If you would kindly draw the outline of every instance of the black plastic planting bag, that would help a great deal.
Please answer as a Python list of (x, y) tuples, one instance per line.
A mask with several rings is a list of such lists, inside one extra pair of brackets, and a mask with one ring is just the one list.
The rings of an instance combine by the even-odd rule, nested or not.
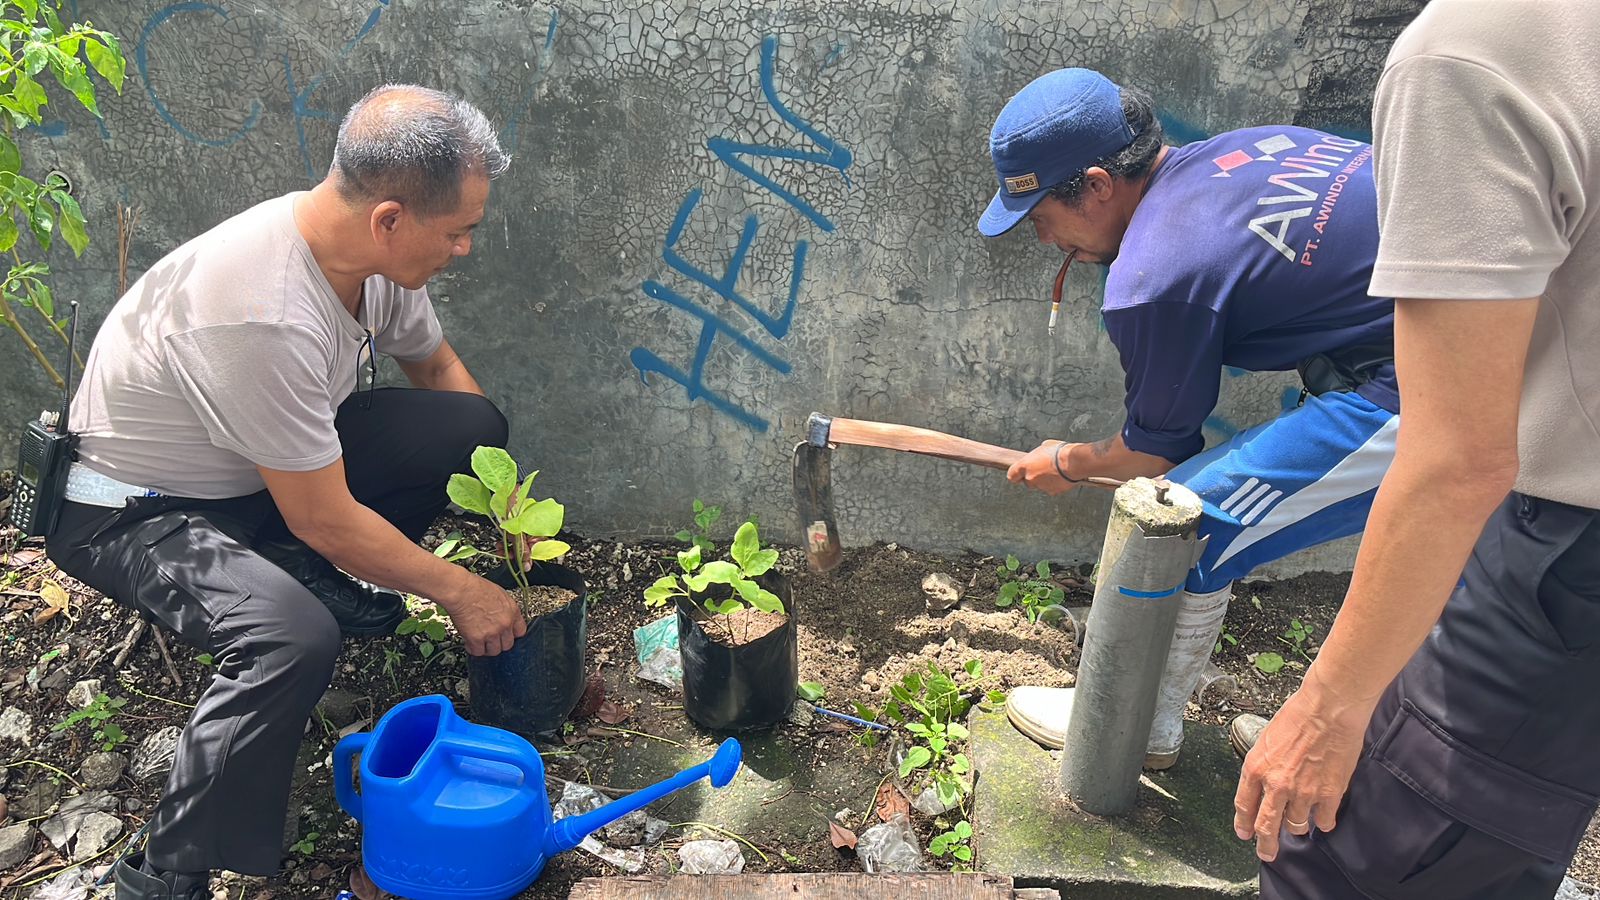
[(694, 618), (687, 599), (678, 598), (677, 621), (684, 676), (684, 707), (689, 718), (703, 727), (718, 731), (738, 731), (768, 727), (787, 720), (795, 701), (798, 681), (797, 626), (790, 579), (771, 572), (754, 579), (782, 600), (787, 616), (781, 627), (752, 642), (734, 647), (715, 642)]
[[(492, 657), (468, 657), (471, 717), (478, 723), (506, 729), (527, 737), (556, 735), (584, 692), (586, 665), (587, 599), (585, 581), (575, 570), (553, 563), (537, 563), (528, 574), (529, 584), (564, 587), (578, 595), (565, 608), (529, 621), (526, 633), (507, 651)], [(516, 584), (502, 566), (488, 577), (495, 583), (513, 590)]]

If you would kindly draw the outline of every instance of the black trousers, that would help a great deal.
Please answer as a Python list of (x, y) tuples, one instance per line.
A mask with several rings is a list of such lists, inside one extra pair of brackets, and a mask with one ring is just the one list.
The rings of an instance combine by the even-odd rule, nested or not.
[[(339, 627), (323, 604), (302, 585), (252, 549), (289, 534), (270, 496), (265, 492), (217, 501), (166, 497), (131, 499), (121, 510), (69, 503), (46, 549), (60, 569), (151, 619), (217, 660), (217, 670), (199, 700), (178, 744), (175, 764), (153, 817), (147, 848), (148, 862), (164, 870), (191, 872), (221, 869), (264, 875), (278, 871), (293, 764), (307, 719), (328, 685), (341, 644)], [(351, 493), (416, 541), (448, 502), (445, 486), (451, 473), (469, 471), (470, 454), (479, 445), (506, 446), (507, 421), (489, 400), (467, 393), (388, 389), (374, 392), (370, 410), (354, 397), (341, 406), (336, 421)]]
[(1279, 857), (1260, 871), (1263, 900), (1366, 898), (1385, 900), (1530, 900), (1553, 897), (1596, 808), (1600, 777), (1593, 750), (1600, 738), (1600, 512), (1512, 493), (1490, 520), (1440, 621), (1382, 700), (1366, 735), (1366, 745), (1333, 831), (1300, 837), (1284, 834)]

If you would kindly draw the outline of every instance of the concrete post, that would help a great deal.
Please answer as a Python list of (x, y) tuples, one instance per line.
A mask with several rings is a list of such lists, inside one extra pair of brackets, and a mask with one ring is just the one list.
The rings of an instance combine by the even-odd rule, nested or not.
[(1168, 655), (1186, 575), (1202, 548), (1197, 534), (1202, 508), (1200, 499), (1184, 486), (1140, 477), (1117, 489), (1107, 528), (1065, 742), (1060, 783), (1070, 798), (1088, 813), (1111, 816), (1128, 812), (1134, 805), (1164, 665)]

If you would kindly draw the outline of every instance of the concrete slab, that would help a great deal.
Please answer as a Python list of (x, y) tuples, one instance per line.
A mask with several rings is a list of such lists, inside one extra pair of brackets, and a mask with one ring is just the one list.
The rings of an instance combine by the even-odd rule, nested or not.
[[(671, 823), (702, 822), (772, 845), (792, 848), (821, 840), (826, 833), (826, 820), (837, 810), (848, 807), (859, 816), (872, 809), (881, 774), (863, 750), (859, 762), (814, 763), (808, 744), (814, 739), (802, 730), (784, 728), (738, 736), (743, 748), (743, 769), (731, 784), (719, 791), (703, 781), (650, 807), (650, 813)], [(685, 746), (676, 746), (658, 740), (636, 739), (629, 746), (613, 745), (608, 766), (601, 772), (610, 785), (631, 788), (646, 785), (704, 761), (713, 753), (720, 738), (706, 733), (681, 718), (655, 724), (654, 733)], [(724, 835), (707, 832), (703, 837), (720, 838)]]
[(1001, 711), (975, 713), (969, 723), (971, 756), (978, 771), (974, 801), (975, 848), (983, 871), (1013, 876), (1017, 885), (1050, 887), (1075, 900), (1196, 900), (1200, 898), (1251, 898), (1257, 896), (1257, 862), (1251, 847), (1231, 834), (1232, 800), (1240, 766), (1220, 728), (1192, 727), (1186, 735), (1181, 762), (1167, 773), (1146, 773), (1134, 813), (1115, 820), (1088, 815), (1076, 809), (1060, 791), (1057, 758), (1016, 731)]

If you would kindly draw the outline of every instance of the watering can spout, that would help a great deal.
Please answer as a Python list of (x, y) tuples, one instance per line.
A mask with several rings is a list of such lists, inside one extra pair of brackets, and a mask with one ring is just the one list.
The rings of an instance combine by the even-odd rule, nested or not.
[(720, 788), (731, 782), (741, 763), (742, 749), (737, 739), (727, 738), (720, 746), (711, 759), (664, 780), (618, 799), (590, 812), (554, 821), (546, 836), (544, 851), (547, 857), (573, 849), (588, 835), (657, 800), (693, 784), (702, 778), (709, 777), (713, 787)]

